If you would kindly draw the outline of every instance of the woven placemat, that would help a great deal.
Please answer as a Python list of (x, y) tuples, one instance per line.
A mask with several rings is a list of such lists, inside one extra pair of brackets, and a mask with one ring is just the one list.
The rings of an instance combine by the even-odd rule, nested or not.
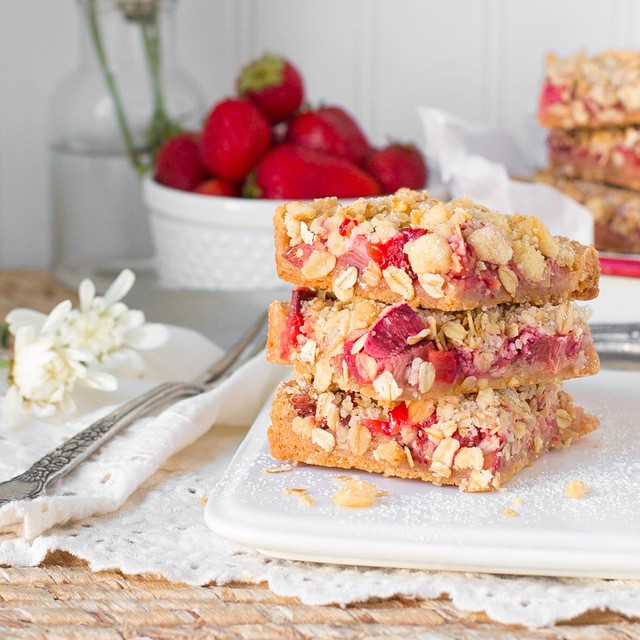
[(125, 576), (119, 571), (90, 572), (83, 561), (63, 552), (49, 554), (42, 566), (31, 568), (0, 568), (0, 638), (62, 639), (183, 638), (216, 638), (234, 640), (333, 638), (345, 639), (366, 638), (505, 638), (509, 639), (560, 638), (569, 640), (605, 638), (640, 638), (640, 621), (630, 621), (619, 615), (605, 612), (594, 612), (553, 628), (531, 631), (520, 627), (495, 624), (482, 613), (464, 613), (455, 608), (448, 599), (417, 601), (398, 598), (343, 607), (333, 606), (314, 607), (300, 604), (296, 599), (276, 596), (264, 586), (236, 584), (199, 587), (173, 583), (154, 575)]
[(77, 302), (77, 294), (65, 288), (56, 281), (49, 272), (37, 270), (1, 270), (0, 275), (0, 319), (3, 319), (10, 310), (17, 307), (27, 307), (47, 313), (59, 302), (65, 299), (71, 299), (76, 306)]

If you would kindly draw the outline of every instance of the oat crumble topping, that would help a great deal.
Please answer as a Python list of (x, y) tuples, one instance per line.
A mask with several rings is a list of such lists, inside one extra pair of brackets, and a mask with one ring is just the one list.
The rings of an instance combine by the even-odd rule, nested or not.
[(591, 56), (582, 51), (563, 58), (549, 52), (546, 58), (546, 74), (540, 99), (539, 118), (541, 125), (566, 128), (614, 126), (640, 120), (640, 53), (635, 51), (610, 50)]

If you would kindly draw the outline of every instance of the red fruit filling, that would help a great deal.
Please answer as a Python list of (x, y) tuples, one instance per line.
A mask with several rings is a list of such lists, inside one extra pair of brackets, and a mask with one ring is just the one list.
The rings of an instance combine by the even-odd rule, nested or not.
[(624, 163), (630, 166), (635, 170), (638, 170), (640, 167), (640, 157), (636, 151), (637, 150), (627, 147), (618, 147), (615, 149), (615, 153), (618, 154), (624, 158)]
[[(371, 329), (361, 352), (355, 354), (351, 353), (353, 345), (362, 334), (353, 336), (345, 344), (342, 357), (353, 379), (362, 384), (371, 384), (382, 371), (390, 371), (401, 386), (407, 386), (411, 364), (416, 357), (429, 362), (435, 367), (435, 386), (451, 386), (469, 376), (480, 378), (488, 376), (476, 364), (477, 351), (466, 348), (453, 348), (439, 351), (432, 340), (423, 340), (413, 345), (407, 345), (407, 338), (416, 335), (424, 327), (419, 317), (405, 302), (395, 306), (378, 320)], [(493, 355), (494, 359), (491, 366), (491, 376), (502, 375), (503, 370), (517, 360), (533, 365), (537, 364), (545, 370), (556, 373), (569, 363), (573, 363), (582, 347), (582, 340), (573, 334), (561, 335), (546, 335), (531, 329), (526, 329), (515, 338), (504, 340)], [(376, 362), (374, 367), (371, 362), (371, 357)]]
[(563, 102), (564, 100), (564, 96), (567, 90), (565, 86), (561, 85), (555, 85), (551, 83), (547, 83), (543, 88), (539, 102), (540, 110), (543, 111), (553, 104)]
[(406, 303), (401, 303), (388, 308), (371, 327), (363, 348), (368, 355), (374, 358), (385, 358), (392, 355), (396, 355), (408, 349), (407, 340), (424, 329), (424, 324), (416, 312)]
[(352, 239), (349, 251), (341, 257), (341, 261), (343, 261), (347, 264), (355, 267), (360, 271), (366, 269), (372, 258), (370, 253), (371, 245), (363, 235), (357, 235)]
[[(346, 341), (343, 352), (343, 358), (351, 375), (360, 383), (372, 383), (381, 371), (386, 370), (391, 372), (397, 380), (404, 380), (406, 371), (415, 358), (427, 360), (434, 365), (436, 372), (436, 383), (451, 385), (457, 379), (458, 369), (455, 350), (439, 351), (432, 340), (422, 340), (412, 345), (408, 343), (408, 338), (416, 335), (425, 328), (418, 314), (406, 303), (398, 303), (385, 311), (370, 329), (361, 352), (352, 353), (353, 344), (361, 337), (352, 335), (350, 340)], [(371, 364), (371, 357), (375, 362), (375, 368)]]
[(280, 342), (281, 346), (281, 357), (288, 360), (292, 351), (298, 346), (298, 337), (301, 333), (305, 320), (302, 310), (302, 304), (304, 300), (312, 299), (317, 293), (309, 288), (297, 287), (292, 292), (287, 321), (283, 330), (283, 335)]
[[(424, 422), (416, 423), (411, 421), (407, 404), (403, 402), (396, 406), (388, 412), (386, 420), (378, 419), (364, 419), (360, 422), (374, 435), (381, 435), (393, 438), (402, 445), (403, 441), (402, 432), (405, 428), (415, 432), (409, 445), (414, 460), (422, 464), (430, 464), (437, 444), (428, 437), (428, 429), (437, 422), (437, 415), (435, 410)], [(493, 450), (483, 452), (484, 456), (484, 468), (494, 473), (503, 465), (504, 461), (501, 449), (504, 443), (504, 437), (499, 434), (488, 434), (476, 428), (464, 435), (456, 432), (451, 436), (460, 442), (461, 447), (474, 447), (491, 437)]]
[(313, 250), (313, 247), (307, 244), (303, 243), (295, 246), (291, 247), (285, 252), (283, 257), (290, 263), (297, 268), (301, 268), (305, 263)]
[(302, 418), (315, 416), (316, 410), (316, 404), (309, 396), (302, 394), (300, 395), (292, 395), (290, 401), (296, 412)]
[(354, 228), (359, 224), (358, 220), (346, 217), (341, 223), (338, 230), (340, 234), (345, 237), (349, 235)]
[(579, 351), (580, 346), (580, 342), (573, 334), (569, 334), (560, 336), (545, 336), (533, 331), (529, 331), (530, 338), (521, 350), (521, 355), (529, 362), (536, 362), (541, 364), (544, 368), (554, 372), (558, 371), (565, 362), (575, 360)]
[(365, 419), (361, 422), (373, 433), (376, 433), (391, 436), (399, 435), (404, 427), (409, 427), (414, 426), (409, 417), (407, 403), (401, 403), (388, 412), (388, 420)]
[(401, 230), (385, 243), (371, 243), (368, 248), (369, 257), (373, 260), (383, 269), (389, 266), (394, 266), (404, 269), (413, 276), (413, 272), (410, 266), (406, 255), (404, 252), (404, 247), (408, 241), (416, 239), (427, 233), (426, 229), (412, 228), (407, 228)]
[(458, 366), (456, 354), (456, 350), (452, 350), (440, 351), (436, 349), (432, 349), (429, 353), (428, 361), (435, 367), (435, 382), (444, 385), (450, 385), (454, 383), (458, 376)]

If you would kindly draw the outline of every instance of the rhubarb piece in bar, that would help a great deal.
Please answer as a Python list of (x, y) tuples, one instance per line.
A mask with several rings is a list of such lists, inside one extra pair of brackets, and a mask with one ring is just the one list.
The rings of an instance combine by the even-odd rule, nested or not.
[(494, 490), (549, 449), (567, 446), (579, 437), (595, 429), (599, 421), (572, 404), (570, 396), (556, 383), (498, 390), (486, 389), (477, 394), (444, 396), (401, 403), (386, 408), (357, 393), (340, 391), (319, 393), (294, 381), (280, 384), (274, 398), (268, 437), (274, 458), (336, 468), (356, 469), (405, 478), (417, 478), (437, 484), (457, 485), (467, 492)]
[(596, 248), (551, 235), (542, 221), (530, 216), (501, 214), (466, 200), (457, 200), (447, 203), (429, 198), (426, 192), (400, 190), (395, 195), (359, 200), (343, 206), (333, 197), (304, 203), (295, 201), (277, 207), (274, 218), (277, 268), (281, 279), (305, 287), (327, 290), (344, 302), (358, 296), (390, 303), (406, 301), (415, 306), (444, 310), (463, 310), (506, 303), (528, 303), (538, 305), (574, 299), (592, 299), (598, 294), (599, 264)]
[(553, 186), (586, 207), (592, 213), (594, 220), (595, 245), (598, 250), (625, 253), (640, 253), (640, 192), (633, 191), (578, 179), (574, 180), (542, 171), (534, 174), (534, 180), (547, 183)]
[(623, 129), (581, 130), (566, 131), (558, 129), (550, 131), (547, 137), (548, 157), (548, 171), (567, 177), (606, 183), (630, 189), (640, 190), (640, 128), (627, 127)]
[(571, 129), (576, 128), (599, 128), (640, 124), (640, 51), (624, 51), (612, 50), (591, 57), (582, 52), (563, 58), (551, 53), (546, 56), (545, 73), (538, 105), (538, 121), (543, 127)]
[(447, 312), (412, 308), (406, 301), (391, 305), (364, 299), (344, 303), (307, 289), (295, 289), (290, 303), (272, 302), (269, 314), (268, 358), (275, 364), (294, 364), (296, 379), (307, 381), (318, 393), (336, 388), (355, 391), (382, 403), (478, 391), (484, 388), (517, 387), (591, 375), (599, 371), (599, 361), (587, 322), (589, 309), (568, 301), (556, 306), (505, 305), (465, 312)]

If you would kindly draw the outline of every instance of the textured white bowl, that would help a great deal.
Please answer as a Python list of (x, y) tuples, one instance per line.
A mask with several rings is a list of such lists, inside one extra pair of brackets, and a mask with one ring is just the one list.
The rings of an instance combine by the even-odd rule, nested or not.
[(273, 215), (279, 200), (258, 200), (202, 195), (168, 188), (147, 177), (143, 186), (144, 199), (149, 212), (155, 250), (155, 263), (161, 285), (168, 288), (179, 288), (213, 290), (249, 290), (272, 289), (284, 285), (276, 276), (273, 235)]

